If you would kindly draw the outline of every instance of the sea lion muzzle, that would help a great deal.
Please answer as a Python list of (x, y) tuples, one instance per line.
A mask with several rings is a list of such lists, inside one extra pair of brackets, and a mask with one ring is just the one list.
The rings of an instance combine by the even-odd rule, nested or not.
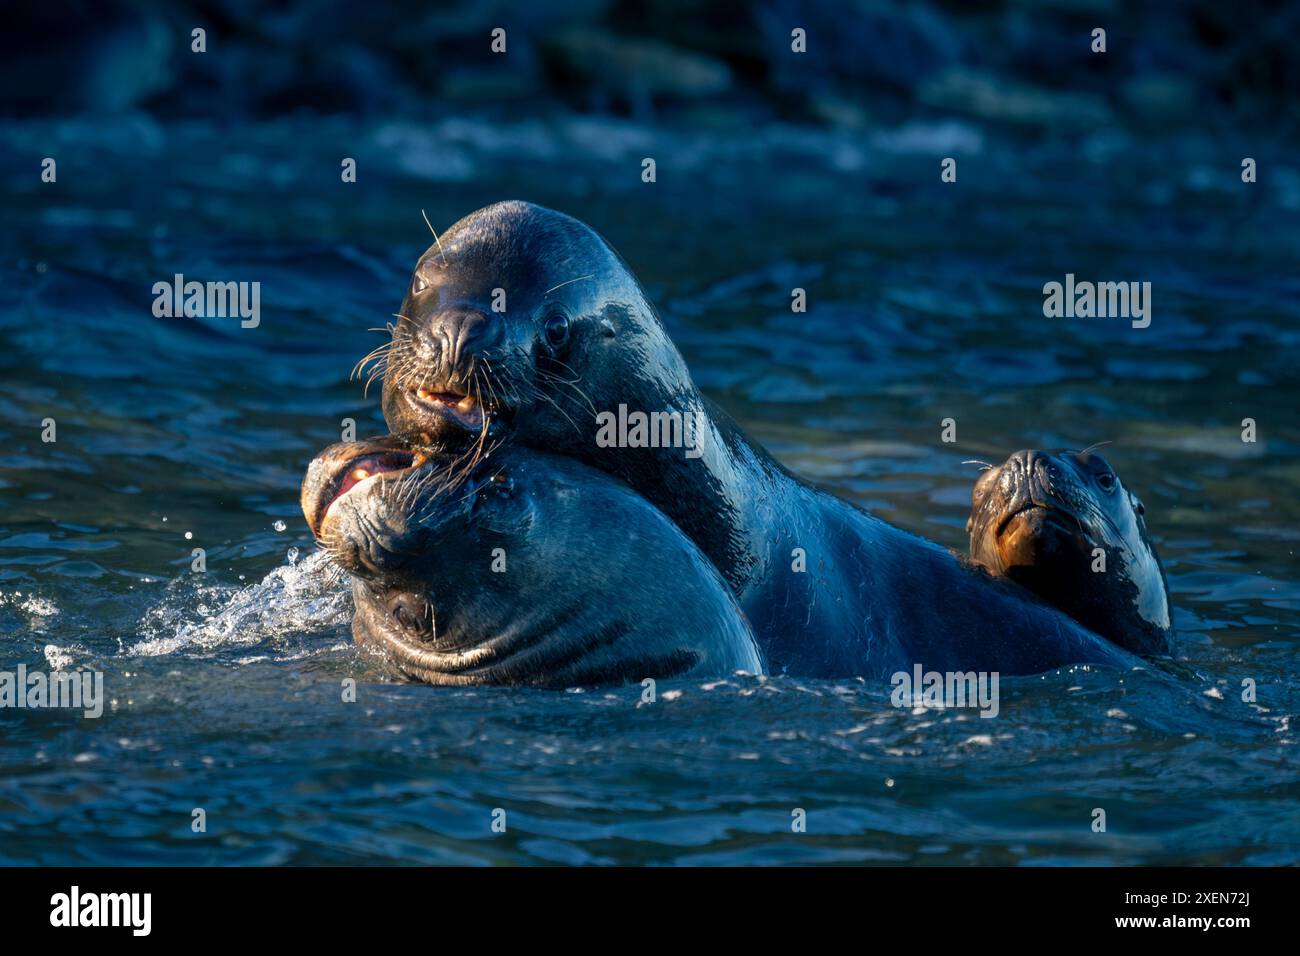
[(423, 454), (394, 441), (381, 439), (362, 443), (340, 443), (327, 447), (310, 464), (301, 489), (301, 504), (309, 527), (317, 538), (321, 538), (325, 522), (346, 496), (368, 481), (377, 480), (383, 475), (396, 475), (420, 467), (426, 460)]
[(971, 558), (993, 573), (1009, 578), (1067, 613), (1088, 628), (1130, 651), (1148, 655), (1165, 655), (1171, 650), (1173, 633), (1166, 579), (1145, 525), (1143, 505), (1121, 482), (1105, 458), (1091, 452), (1052, 454), (1037, 450), (1022, 450), (982, 473), (972, 492), (972, 511), (967, 524)]
[(1058, 560), (1068, 552), (1084, 552), (1092, 550), (1090, 537), (1068, 500), (1059, 495), (1057, 489), (1065, 487), (1060, 465), (1049, 455), (1035, 449), (1013, 453), (1001, 467), (997, 479), (1001, 516), (994, 529), (994, 545), (1001, 570), (1033, 567)]

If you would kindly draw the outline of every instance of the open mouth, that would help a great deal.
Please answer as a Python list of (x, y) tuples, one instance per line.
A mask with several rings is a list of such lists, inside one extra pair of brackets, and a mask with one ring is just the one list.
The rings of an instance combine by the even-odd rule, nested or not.
[(472, 395), (454, 391), (444, 391), (421, 387), (408, 389), (408, 400), (420, 410), (431, 413), (454, 424), (467, 431), (476, 432), (482, 429), (485, 421), (495, 413), (494, 407), (488, 406)]
[(372, 486), (377, 481), (390, 480), (391, 476), (413, 470), (425, 464), (424, 456), (414, 451), (402, 449), (373, 449), (353, 458), (327, 465), (330, 474), (319, 485), (314, 504), (310, 509), (309, 523), (314, 533), (319, 536), (324, 523), (347, 496)]
[(367, 455), (348, 463), (334, 494), (328, 501), (325, 512), (326, 516), (345, 495), (382, 474), (409, 470), (415, 463), (415, 456), (412, 452), (392, 451), (374, 455)]

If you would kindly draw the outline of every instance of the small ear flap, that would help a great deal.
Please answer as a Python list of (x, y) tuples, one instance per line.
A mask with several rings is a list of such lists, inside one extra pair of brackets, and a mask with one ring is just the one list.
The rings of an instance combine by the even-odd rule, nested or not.
[(965, 526), (965, 530), (968, 535), (971, 533), (973, 526), (973, 513), (968, 519)]
[(1142, 516), (1145, 514), (1145, 509), (1143, 503), (1134, 494), (1130, 493), (1130, 499), (1132, 507), (1137, 515)]

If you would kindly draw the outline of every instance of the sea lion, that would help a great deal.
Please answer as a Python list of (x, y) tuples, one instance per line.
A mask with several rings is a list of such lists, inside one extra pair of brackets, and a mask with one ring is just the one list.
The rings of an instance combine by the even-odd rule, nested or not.
[(1168, 655), (1174, 637), (1166, 577), (1147, 530), (1144, 505), (1121, 481), (1105, 457), (1090, 451), (1053, 454), (1039, 450), (1021, 450), (1010, 456), (1003, 464), (983, 471), (972, 492), (972, 512), (967, 524), (971, 558), (996, 574), (1003, 574), (1065, 611), (1087, 628), (1136, 653), (1149, 656)]
[(714, 677), (740, 671), (764, 674), (763, 662), (744, 614), (712, 565), (668, 519), (619, 482), (574, 461), (516, 447), (461, 460), (412, 447), (391, 438), (330, 445), (310, 464), (302, 489), (302, 509), (317, 540), (352, 577), (356, 609), (352, 629), (357, 643), (381, 648), (406, 676), (434, 684), (514, 684), (556, 688), (686, 676)]
[[(502, 202), (475, 212), (450, 227), (418, 260), (389, 343), (376, 354), (383, 377), (383, 411), (391, 433), (448, 448), (485, 441), (506, 441), (573, 458), (624, 482), (671, 519), (707, 557), (733, 590), (772, 671), (815, 677), (866, 675), (886, 678), (919, 663), (930, 669), (1035, 673), (1071, 663), (1104, 662), (1126, 667), (1134, 660), (1023, 589), (998, 581), (949, 550), (893, 527), (793, 476), (701, 394), (648, 298), (621, 257), (588, 226), (564, 214), (523, 202)], [(598, 441), (601, 418), (622, 408), (700, 424), (694, 443), (627, 441)]]

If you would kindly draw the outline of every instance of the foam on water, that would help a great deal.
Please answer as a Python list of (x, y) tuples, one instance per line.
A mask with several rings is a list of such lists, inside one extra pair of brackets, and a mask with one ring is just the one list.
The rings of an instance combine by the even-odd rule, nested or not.
[[(1300, 448), (1295, 422), (1300, 315), (1294, 280), (1297, 176), (1280, 166), (1248, 191), (1198, 189), (1177, 218), (1144, 190), (1196, 166), (1222, 171), (1222, 143), (1208, 140), (1049, 142), (1029, 145), (975, 125), (836, 134), (777, 126), (713, 137), (600, 120), (362, 125), (308, 118), (239, 126), (84, 120), (5, 127), (17, 155), (68, 143), (97, 175), (34, 190), (29, 168), (14, 165), (0, 263), (0, 430), (11, 437), (0, 460), (0, 667), (102, 668), (109, 705), (103, 719), (0, 710), (0, 864), (917, 862), (930, 864), (1300, 862), (1296, 764), (1300, 595), (1294, 583)], [(1077, 447), (1112, 438), (1126, 483), (1141, 491), (1170, 577), (1180, 637), (1177, 668), (1120, 673), (1081, 668), (1002, 682), (1000, 715), (892, 706), (887, 683), (747, 677), (662, 683), (652, 704), (637, 685), (566, 694), (509, 688), (437, 688), (401, 682), (350, 643), (351, 596), (318, 554), (284, 565), (285, 549), (313, 547), (296, 502), (305, 464), (353, 418), (361, 435), (384, 431), (378, 400), (346, 376), (396, 305), (427, 234), (420, 209), (440, 228), (489, 199), (524, 196), (579, 216), (609, 238), (648, 288), (700, 386), (790, 468), (898, 525), (964, 550), (972, 458), (999, 460), (1016, 447)], [(1164, 294), (1149, 330), (1095, 322), (1043, 323), (1041, 285), (1069, 269), (1082, 276), (1151, 279)], [(149, 284), (177, 273), (262, 281), (267, 311), (260, 328), (150, 315)], [(916, 174), (916, 156), (978, 148), (980, 172), (954, 193)], [(415, 148), (373, 150), (365, 202), (340, 202), (337, 182), (319, 174), (362, 143)], [(674, 155), (677, 174), (654, 190), (609, 174), (654, 142)], [(188, 807), (218, 807), (204, 841), (189, 832)], [(936, 425), (950, 413), (961, 420), (960, 446), (940, 445)], [(810, 309), (791, 322), (788, 294), (807, 287)], [(32, 423), (57, 418), (59, 442), (43, 443)], [(1242, 443), (1237, 423), (1258, 416), (1259, 442)], [(509, 809), (509, 833), (491, 833), (492, 808)], [(791, 833), (791, 807), (808, 809), (808, 833)], [(1107, 808), (1110, 834), (1092, 832), (1090, 811)], [(190, 574), (191, 549), (202, 547), (209, 573)], [(474, 188), (428, 189), (470, 175)]]
[(34, 618), (49, 618), (59, 614), (58, 609), (53, 602), (35, 594), (16, 591), (8, 593), (0, 592), (0, 607), (10, 607)]
[(167, 598), (147, 611), (139, 627), (142, 638), (124, 651), (130, 656), (155, 657), (192, 651), (209, 652), (222, 647), (273, 644), (291, 633), (298, 636), (336, 630), (350, 623), (353, 607), (351, 594), (324, 551), (316, 551), (301, 561), (276, 568), (258, 583), (241, 588), (195, 584), (191, 578), (179, 578), (170, 583)]

